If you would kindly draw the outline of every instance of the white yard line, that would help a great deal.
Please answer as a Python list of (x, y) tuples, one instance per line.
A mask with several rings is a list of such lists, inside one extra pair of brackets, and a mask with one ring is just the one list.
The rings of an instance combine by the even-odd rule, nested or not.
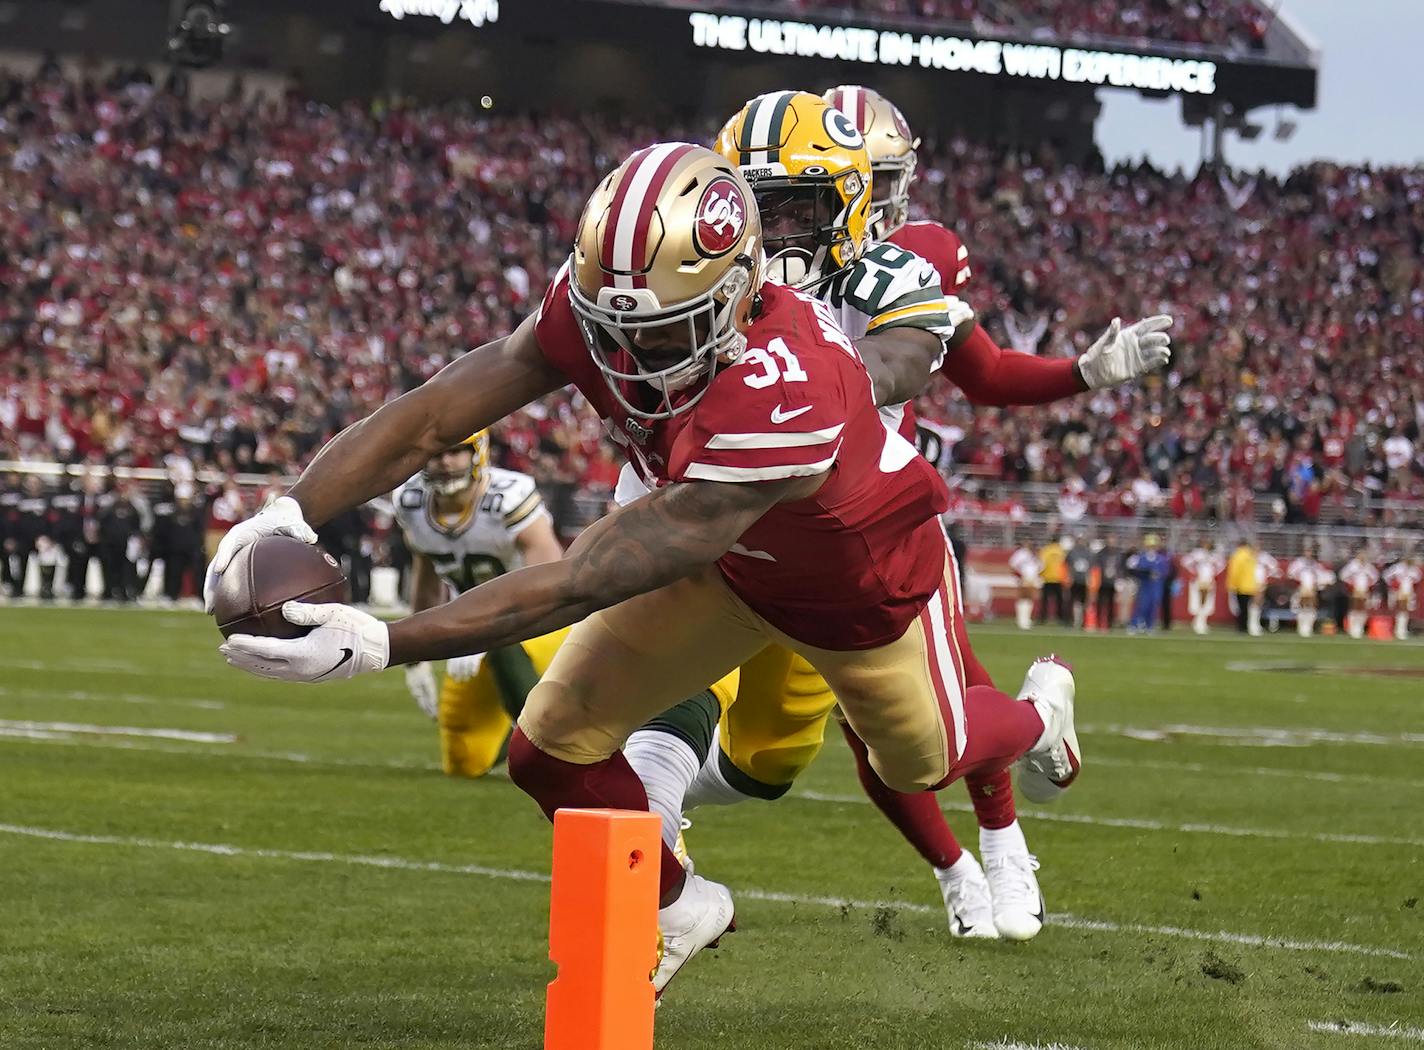
[(1169, 724), (1157, 726), (1136, 726), (1117, 724), (1086, 724), (1077, 726), (1079, 732), (1085, 734), (1118, 735), (1146, 741), (1161, 741), (1173, 736), (1191, 736), (1245, 743), (1250, 746), (1303, 746), (1319, 743), (1391, 746), (1424, 744), (1424, 733), (1399, 733), (1345, 732), (1319, 728), (1254, 726), (1227, 727), (1184, 724)]
[[(140, 837), (85, 834), (41, 827), (0, 823), (0, 834), (69, 843), (192, 852), (218, 856), (348, 865), (395, 870), (468, 875), (508, 881), (548, 883), (548, 873), (474, 865), (461, 865), (396, 857), (254, 848), (222, 844), (162, 840)], [(1049, 916), (1048, 924), (1088, 931), (1142, 933), (1213, 942), (1296, 951), (1316, 951), (1410, 960), (1411, 954), (1393, 949), (1338, 942), (1304, 941), (1222, 931), (1215, 932), (1087, 919), (1070, 915)], [(940, 914), (943, 908), (905, 901), (870, 901), (829, 896), (811, 896), (740, 887), (735, 894), (744, 899), (835, 908), (849, 907), (867, 910), (887, 908), (922, 914)]]
[[(237, 750), (210, 751), (196, 748), (168, 747), (118, 739), (111, 735), (92, 737), (72, 735), (77, 732), (100, 732), (95, 726), (85, 730), (62, 723), (10, 723), (0, 720), (0, 742), (55, 744), (155, 752), (169, 754), (272, 761), (319, 766), (379, 769), (439, 770), (437, 763), (394, 759), (382, 761), (329, 758), (297, 752)], [(1159, 832), (1170, 832), (1272, 840), (1301, 840), (1338, 844), (1424, 848), (1424, 839), (1418, 838), (1239, 827), (1201, 823), (1173, 823), (1141, 818), (1109, 818), (1034, 809), (1023, 814), (1027, 820)], [(787, 797), (816, 803), (870, 805), (865, 795), (824, 793), (810, 790), (793, 792)], [(942, 808), (957, 812), (972, 813), (972, 805), (942, 800)], [(238, 739), (224, 735), (224, 740), (208, 742), (233, 743)], [(149, 735), (182, 731), (144, 731)], [(490, 775), (502, 775), (502, 768)]]
[(8, 730), (50, 732), (164, 739), (200, 743), (235, 743), (239, 738), (234, 734), (204, 732), (167, 728), (151, 728), (60, 722), (46, 722), (0, 719), (0, 732)]
[(161, 705), (185, 707), (203, 710), (225, 710), (226, 704), (220, 700), (191, 698), (173, 698), (134, 693), (98, 692), (82, 690), (62, 690), (31, 688), (16, 688), (0, 686), (0, 698), (95, 702), (113, 702), (142, 705)]
[[(1089, 815), (1055, 812), (1036, 809), (1020, 814), (1028, 820), (1150, 831), (1166, 831), (1193, 834), (1209, 834), (1236, 837), (1287, 840), (1297, 839), (1329, 843), (1344, 843), (1358, 845), (1387, 845), (1424, 848), (1424, 838), (1399, 837), (1317, 832), (1299, 832), (1276, 829), (1248, 828), (1201, 823), (1171, 823), (1151, 819), (1094, 817)], [(870, 800), (864, 795), (835, 794), (812, 791), (797, 791), (786, 796), (807, 801), (840, 804), (870, 804)], [(960, 812), (974, 812), (969, 804), (941, 801), (942, 809)]]
[(1394, 1025), (1384, 1026), (1365, 1022), (1351, 1021), (1309, 1021), (1306, 1026), (1311, 1032), (1351, 1036), (1369, 1036), (1424, 1043), (1424, 1029)]
[(256, 750), (209, 750), (197, 747), (172, 746), (111, 737), (88, 737), (50, 731), (8, 729), (0, 726), (0, 741), (30, 742), (156, 753), (207, 758), (226, 758), (264, 760), (325, 767), (342, 767), (377, 770), (394, 769), (441, 771), (440, 763), (401, 759), (365, 760), (317, 756), (299, 752)]
[(1174, 772), (1203, 773), (1218, 776), (1272, 777), (1342, 784), (1380, 784), (1398, 788), (1424, 788), (1424, 779), (1400, 778), (1368, 774), (1314, 771), (1255, 766), (1241, 766), (1155, 760), (1142, 760), (1100, 756), (1095, 754), (1090, 761), (1095, 765), (1148, 769)]
[(1024, 1043), (1010, 1040), (1006, 1037), (1003, 1041), (988, 1042), (981, 1041), (968, 1044), (969, 1050), (1085, 1050), (1083, 1048), (1055, 1042), (1047, 1044)]

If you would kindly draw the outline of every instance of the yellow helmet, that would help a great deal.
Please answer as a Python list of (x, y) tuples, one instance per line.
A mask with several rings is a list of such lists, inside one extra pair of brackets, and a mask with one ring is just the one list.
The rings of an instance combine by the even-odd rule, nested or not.
[(569, 297), (591, 354), (615, 397), (629, 414), (646, 419), (665, 419), (690, 409), (702, 396), (719, 366), (737, 360), (745, 349), (753, 305), (763, 281), (761, 226), (752, 191), (735, 167), (707, 148), (687, 143), (661, 143), (636, 152), (601, 182), (584, 209), (570, 262)]
[[(488, 479), (490, 452), (489, 431), (485, 429), (477, 432), (431, 458), (421, 473), (431, 491), (439, 495), (448, 496), (460, 493), (474, 485), (478, 494), (482, 491)], [(473, 451), (469, 470), (451, 474), (433, 466), (439, 457), (446, 453), (466, 446)]]
[(871, 165), (862, 134), (845, 114), (809, 92), (780, 91), (762, 95), (748, 102), (721, 130), (715, 148), (739, 168), (755, 192), (764, 227), (770, 277), (782, 283), (805, 289), (818, 286), (857, 260), (866, 247), (871, 197)]
[(894, 104), (874, 90), (860, 86), (843, 85), (827, 91), (823, 97), (826, 102), (847, 114), (863, 134), (872, 165), (874, 188), (872, 231), (876, 240), (885, 240), (907, 223), (909, 208), (909, 188), (916, 172), (918, 139), (914, 137), (902, 113)]

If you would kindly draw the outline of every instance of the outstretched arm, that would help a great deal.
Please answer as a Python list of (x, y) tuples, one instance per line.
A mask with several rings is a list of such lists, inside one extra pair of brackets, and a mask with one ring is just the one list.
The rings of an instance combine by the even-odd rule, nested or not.
[(1075, 358), (1043, 358), (998, 347), (983, 328), (977, 325), (961, 347), (946, 358), (941, 373), (964, 392), (972, 404), (992, 406), (1029, 405), (1043, 404), (1071, 396), (1089, 389), (1079, 370)]
[(717, 561), (752, 524), (778, 502), (812, 496), (826, 475), (770, 482), (737, 484), (710, 482), (675, 483), (646, 496), (604, 518), (585, 531), (561, 560), (523, 568), (476, 587), (450, 602), (388, 625), (348, 605), (287, 603), (282, 610), (288, 621), (315, 629), (293, 640), (234, 634), (220, 649), (230, 664), (260, 676), (291, 681), (312, 682), (343, 678), (391, 666), (483, 652), (530, 638), (573, 623), (598, 610), (681, 579)]
[(947, 356), (940, 373), (964, 391), (973, 404), (997, 406), (1045, 404), (1089, 390), (1115, 386), (1139, 378), (1166, 365), (1171, 358), (1169, 329), (1173, 322), (1170, 316), (1157, 315), (1124, 327), (1116, 318), (1105, 333), (1078, 359), (1048, 359), (999, 348), (978, 325), (960, 348)]
[(728, 551), (741, 535), (776, 503), (814, 493), (824, 476), (755, 484), (704, 482), (676, 483), (650, 493), (591, 525), (571, 546), (563, 559), (522, 569), (483, 584), (447, 604), (391, 624), (389, 663), (396, 664), (490, 650), (575, 623), (593, 612), (675, 581), (711, 564)]
[(545, 362), (534, 333), (535, 318), (530, 316), (508, 337), (495, 340), (455, 360), (422, 386), (379, 408), (375, 413), (347, 428), (320, 451), (288, 494), (297, 501), (307, 524), (320, 525), (343, 511), (393, 489), (417, 472), (431, 456), (501, 419), (539, 397), (562, 387), (568, 381)]

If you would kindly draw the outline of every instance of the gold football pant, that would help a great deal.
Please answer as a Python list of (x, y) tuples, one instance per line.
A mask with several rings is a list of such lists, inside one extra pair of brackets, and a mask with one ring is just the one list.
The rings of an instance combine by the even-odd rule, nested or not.
[[(442, 767), (447, 776), (482, 777), (503, 759), (514, 718), (518, 715), (534, 682), (548, 667), (569, 629), (565, 628), (510, 647), (500, 653), (487, 654), (475, 676), (461, 682), (446, 675), (442, 682), (438, 716)], [(532, 676), (522, 682), (518, 664), (520, 654), (519, 650), (532, 668)]]
[[(447, 775), (475, 778), (485, 775), (503, 759), (513, 725), (535, 681), (544, 674), (572, 628), (565, 628), (527, 641), (520, 646), (532, 669), (532, 677), (527, 684), (520, 681), (517, 667), (510, 669), (497, 652), (487, 655), (475, 677), (458, 682), (445, 675), (441, 689), (438, 721), (440, 732), (442, 768)], [(727, 710), (737, 690), (738, 674), (735, 670), (710, 687), (722, 710)]]
[(640, 725), (738, 667), (744, 667), (738, 698), (729, 711), (741, 708), (746, 727), (733, 724), (727, 731), (757, 779), (782, 780), (793, 766), (798, 771), (819, 748), (831, 705), (823, 692), (800, 681), (804, 704), (784, 724), (772, 723), (791, 688), (788, 656), (768, 649), (776, 646), (801, 657), (826, 680), (852, 729), (868, 746), (870, 763), (887, 786), (900, 791), (922, 790), (944, 783), (964, 748), (964, 676), (952, 625), (957, 611), (947, 555), (945, 582), (900, 638), (872, 650), (825, 651), (792, 639), (760, 617), (731, 592), (714, 568), (597, 613), (575, 627), (527, 702), (518, 722), (531, 743), (550, 756), (579, 765), (606, 760)]

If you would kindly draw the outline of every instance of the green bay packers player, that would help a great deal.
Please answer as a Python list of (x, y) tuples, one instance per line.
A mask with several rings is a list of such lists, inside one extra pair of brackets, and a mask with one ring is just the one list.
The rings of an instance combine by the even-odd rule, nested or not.
[[(563, 554), (550, 517), (531, 476), (491, 466), (488, 431), (482, 431), (432, 457), (424, 469), (394, 492), (395, 516), (413, 556), (411, 605), (414, 612), (429, 609), (488, 580), (519, 567), (558, 560)], [(550, 661), (566, 629), (483, 654), (455, 658), (447, 662), (443, 684), (438, 686), (430, 663), (411, 664), (405, 669), (407, 686), (422, 710), (439, 724), (442, 766), (446, 775), (481, 777), (502, 759), (510, 733), (526, 696)]]
[[(905, 247), (873, 240), (876, 186), (865, 136), (856, 120), (824, 99), (805, 92), (781, 91), (754, 98), (724, 126), (714, 147), (741, 171), (753, 188), (763, 223), (770, 279), (815, 294), (853, 340), (899, 328), (919, 328), (942, 336), (970, 325), (969, 346), (980, 333), (967, 306), (952, 294), (958, 275), (943, 277), (932, 263)], [(626, 754), (647, 785), (651, 808), (664, 814), (665, 827), (677, 827), (685, 807), (781, 797), (819, 751), (836, 699), (806, 660), (774, 645), (743, 666), (736, 701), (719, 712), (682, 710), (689, 724), (716, 719), (715, 745), (697, 754), (677, 745), (666, 726), (678, 720), (678, 710), (629, 740)], [(870, 766), (863, 743), (846, 732), (866, 792), (934, 870), (954, 935), (1029, 939), (1041, 929), (1044, 912), (1032, 857), (1017, 819), (1007, 770), (965, 778), (981, 827), (980, 842), (989, 875), (952, 834), (933, 795), (890, 792)], [(1143, 346), (1132, 337), (1095, 348), (1099, 355), (1133, 358), (1127, 379), (1158, 367), (1166, 358), (1166, 336), (1156, 336)], [(952, 611), (953, 661), (965, 686), (993, 683), (971, 650), (957, 590)], [(881, 409), (886, 430), (914, 435), (913, 413), (903, 403)], [(967, 369), (975, 387), (993, 385), (976, 355)], [(626, 471), (620, 503), (637, 497), (642, 491)], [(1049, 400), (1088, 388), (1084, 384), (1031, 400)], [(1021, 696), (1041, 687), (1031, 672)], [(1056, 372), (1073, 362), (1040, 362)], [(1046, 664), (1036, 674), (1047, 679), (1056, 665)]]

